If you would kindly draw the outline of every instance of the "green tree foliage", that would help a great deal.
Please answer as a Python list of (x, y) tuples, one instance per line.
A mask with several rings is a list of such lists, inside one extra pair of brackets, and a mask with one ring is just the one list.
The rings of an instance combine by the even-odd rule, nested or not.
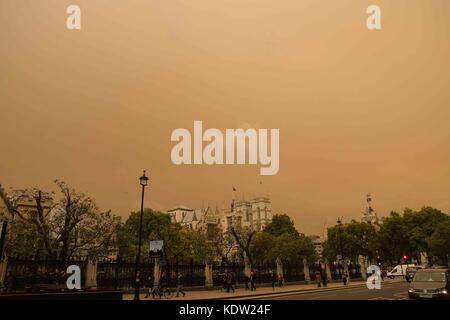
[(438, 225), (431, 236), (428, 240), (428, 245), (433, 255), (438, 256), (441, 260), (448, 264), (450, 257), (450, 218), (444, 222)]
[(439, 225), (449, 220), (449, 216), (437, 209), (429, 207), (423, 207), (420, 211), (414, 211), (409, 209), (405, 209), (403, 218), (411, 247), (415, 249), (419, 252), (426, 252), (429, 256), (430, 250), (428, 241)]
[[(131, 259), (136, 257), (138, 245), (138, 237), (140, 218), (140, 212), (131, 212), (126, 222), (122, 224), (118, 230), (117, 235), (120, 258), (125, 259)], [(149, 243), (151, 236), (155, 234), (157, 229), (162, 228), (166, 228), (171, 224), (170, 216), (161, 212), (154, 211), (151, 209), (145, 209), (143, 213), (142, 234), (142, 252), (149, 252)]]
[[(207, 234), (200, 231), (196, 231), (184, 228), (178, 223), (172, 223), (168, 214), (148, 209), (144, 209), (143, 216), (141, 259), (147, 256), (150, 240), (164, 240), (164, 245), (163, 250), (165, 259), (174, 262), (180, 262), (187, 261), (191, 259), (204, 262), (212, 259), (214, 252), (214, 247)], [(119, 254), (121, 259), (134, 259), (137, 255), (140, 212), (132, 212), (126, 222), (119, 228), (118, 233)]]
[(286, 215), (275, 215), (272, 220), (272, 222), (267, 225), (264, 231), (256, 234), (250, 249), (253, 254), (254, 260), (261, 263), (272, 262), (276, 261), (278, 259), (285, 263), (299, 263), (305, 258), (311, 261), (315, 261), (316, 259), (314, 246), (311, 240), (297, 231), (292, 220)]
[(431, 256), (435, 255), (445, 260), (450, 248), (445, 237), (450, 216), (437, 209), (429, 207), (424, 207), (418, 211), (414, 211), (410, 209), (405, 209), (403, 215), (393, 211), (388, 217), (384, 217), (379, 225), (373, 225), (366, 223), (353, 221), (347, 224), (340, 226), (334, 226), (328, 229), (328, 238), (324, 245), (324, 255), (333, 262), (341, 251), (341, 243), (344, 256), (352, 259), (356, 259), (358, 255), (364, 255), (373, 261), (378, 255), (384, 261), (393, 264), (400, 262), (404, 255), (420, 260), (420, 253), (424, 252)]
[(272, 235), (277, 236), (284, 234), (288, 234), (295, 237), (299, 235), (299, 233), (296, 229), (294, 223), (289, 216), (285, 214), (280, 214), (282, 215), (274, 215), (271, 222), (268, 224), (264, 230), (264, 232)]
[(397, 263), (403, 255), (410, 255), (413, 250), (410, 245), (408, 234), (408, 230), (403, 218), (398, 212), (391, 212), (389, 217), (383, 217), (377, 237), (377, 245), (379, 254), (383, 261), (388, 261), (392, 264)]
[(328, 237), (324, 244), (324, 256), (330, 261), (334, 261), (338, 255), (342, 254), (344, 259), (348, 258), (351, 260), (356, 261), (359, 255), (373, 257), (376, 250), (376, 231), (374, 225), (367, 223), (353, 220), (349, 223), (335, 226), (328, 228)]

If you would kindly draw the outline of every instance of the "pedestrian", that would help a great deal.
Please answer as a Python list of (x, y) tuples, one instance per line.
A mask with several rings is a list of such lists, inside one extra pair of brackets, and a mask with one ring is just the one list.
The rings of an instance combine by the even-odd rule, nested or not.
[(327, 283), (328, 281), (326, 271), (324, 271), (322, 276), (323, 282), (323, 286), (326, 287), (327, 287)]
[(320, 287), (321, 287), (321, 274), (318, 270), (315, 275), (316, 277), (317, 286)]
[(245, 290), (249, 290), (250, 289), (249, 286), (250, 279), (248, 275), (246, 274), (244, 278), (245, 284)]
[(282, 274), (280, 273), (278, 276), (278, 283), (279, 287), (283, 287), (284, 279)]
[(222, 276), (222, 281), (223, 283), (222, 290), (226, 290), (228, 286), (228, 272), (226, 269)]
[(152, 291), (153, 285), (153, 279), (151, 275), (149, 275), (147, 279), (147, 288), (148, 290), (145, 296), (145, 298), (148, 298), (150, 295)]
[(230, 292), (230, 289), (233, 293), (235, 292), (234, 285), (235, 279), (235, 275), (233, 271), (232, 271), (228, 273), (227, 282), (227, 292)]
[(235, 272), (233, 270), (231, 273), (231, 288), (234, 294), (235, 290), (236, 283), (237, 281), (237, 277)]
[(5, 291), (7, 292), (11, 292), (13, 290), (14, 284), (14, 279), (11, 271), (10, 270), (7, 274), (7, 275), (5, 283)]
[(182, 273), (179, 273), (177, 279), (177, 295), (175, 296), (179, 297), (179, 294), (182, 293), (184, 298), (186, 294), (183, 289), (183, 277)]
[(251, 288), (250, 286), (251, 291), (256, 291), (256, 285), (255, 287), (256, 277), (256, 270), (252, 270), (251, 274), (250, 275), (250, 280)]
[(277, 280), (275, 272), (271, 271), (270, 274), (271, 283), (273, 291), (275, 288), (275, 284)]
[(347, 271), (344, 271), (342, 278), (343, 276), (343, 280), (344, 286), (346, 286), (348, 282), (348, 275)]

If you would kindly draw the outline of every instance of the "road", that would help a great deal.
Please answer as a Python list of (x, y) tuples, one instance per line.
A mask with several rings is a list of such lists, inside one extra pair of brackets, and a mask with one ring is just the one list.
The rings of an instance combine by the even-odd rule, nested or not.
[(297, 293), (286, 295), (273, 295), (257, 298), (259, 299), (282, 300), (403, 300), (408, 299), (408, 292), (409, 283), (401, 281), (392, 283), (383, 284), (381, 289), (377, 290), (369, 290), (366, 286), (362, 287), (339, 289), (335, 289), (328, 291), (315, 292)]

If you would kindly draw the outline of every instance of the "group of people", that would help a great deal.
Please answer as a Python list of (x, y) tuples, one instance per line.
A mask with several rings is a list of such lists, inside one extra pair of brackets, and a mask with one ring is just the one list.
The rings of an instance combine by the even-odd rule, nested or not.
[(271, 283), (273, 291), (275, 289), (275, 285), (278, 283), (279, 288), (284, 286), (284, 278), (283, 274), (277, 274), (273, 271), (271, 271), (270, 274)]
[[(328, 280), (326, 273), (326, 272), (317, 271), (315, 275), (316, 283), (317, 281), (317, 286), (320, 287), (323, 285), (325, 287), (327, 286)], [(344, 286), (345, 286), (348, 284), (349, 276), (348, 271), (344, 271), (342, 274), (342, 278)]]
[[(173, 272), (170, 276), (166, 273), (164, 271), (161, 275), (157, 286), (159, 290), (158, 291), (160, 295), (162, 294), (165, 289), (169, 288), (170, 284), (175, 282), (176, 284), (176, 297), (179, 297), (181, 295), (185, 298), (186, 294), (183, 288), (183, 275), (181, 272), (177, 274), (178, 273)], [(153, 278), (150, 274), (147, 280), (147, 287), (149, 288), (149, 292), (147, 293), (145, 297), (148, 298), (154, 288), (154, 280)]]
[(232, 291), (234, 294), (235, 290), (236, 280), (236, 276), (235, 272), (231, 271), (232, 272), (226, 271), (225, 271), (222, 276), (222, 281), (223, 283), (222, 290), (228, 292)]
[[(234, 293), (237, 280), (236, 273), (233, 271), (224, 270), (226, 271), (222, 274), (222, 283), (223, 285), (221, 289), (223, 291), (230, 292), (230, 291)], [(245, 283), (245, 289), (248, 290), (255, 291), (256, 289), (256, 270), (252, 269), (250, 273), (250, 275), (245, 275), (244, 281)]]

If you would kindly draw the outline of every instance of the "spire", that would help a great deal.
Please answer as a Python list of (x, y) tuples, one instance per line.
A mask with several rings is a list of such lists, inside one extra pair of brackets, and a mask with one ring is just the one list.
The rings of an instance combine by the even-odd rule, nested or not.
[(372, 197), (370, 193), (369, 192), (366, 196), (366, 207), (364, 211), (363, 212), (362, 221), (365, 222), (370, 223), (374, 223), (378, 221), (378, 218), (376, 213), (372, 206)]

